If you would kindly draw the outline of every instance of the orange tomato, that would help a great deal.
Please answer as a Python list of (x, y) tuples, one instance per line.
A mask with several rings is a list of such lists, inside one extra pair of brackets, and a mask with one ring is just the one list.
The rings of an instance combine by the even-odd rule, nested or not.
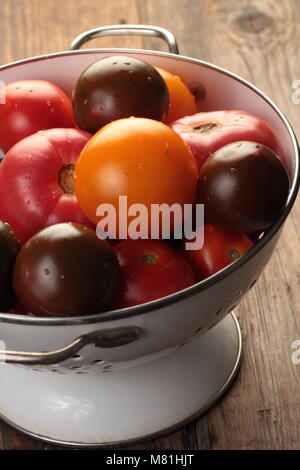
[(165, 123), (169, 124), (183, 117), (188, 115), (192, 115), (198, 112), (196, 107), (195, 98), (185, 83), (181, 79), (180, 77), (169, 72), (163, 69), (156, 67), (158, 71), (162, 76), (167, 86), (169, 93), (169, 108), (166, 119), (165, 118)]
[(119, 196), (127, 196), (127, 205), (142, 204), (146, 207), (150, 216), (151, 210), (151, 204), (160, 204), (164, 203), (171, 205), (178, 202), (181, 207), (185, 204), (195, 204), (195, 198), (197, 179), (197, 168), (194, 157), (189, 148), (175, 131), (162, 122), (144, 118), (125, 118), (110, 123), (102, 128), (92, 137), (83, 150), (76, 164), (74, 175), (75, 191), (80, 205), (83, 211), (90, 220), (97, 224), (104, 217), (96, 215), (97, 207), (101, 204), (110, 204), (116, 209), (116, 232), (118, 238), (119, 220)]

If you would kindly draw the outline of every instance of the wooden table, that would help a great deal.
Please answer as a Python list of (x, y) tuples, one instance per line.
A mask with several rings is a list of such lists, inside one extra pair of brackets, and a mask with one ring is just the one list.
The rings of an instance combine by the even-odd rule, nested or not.
[[(171, 30), (176, 35), (182, 54), (206, 60), (235, 72), (249, 80), (268, 94), (286, 113), (296, 132), (300, 133), (300, 107), (292, 102), (292, 82), (300, 78), (300, 0), (269, 0), (263, 2), (256, 0), (37, 0), (0, 0), (0, 50), (1, 64), (28, 57), (67, 49), (72, 39), (79, 33), (98, 26), (121, 23), (142, 23), (162, 26)], [(300, 337), (300, 205), (299, 200), (287, 222), (277, 250), (256, 286), (236, 310), (242, 328), (244, 340), (244, 360), (237, 381), (223, 399), (204, 416), (188, 426), (166, 437), (140, 445), (127, 447), (127, 449), (300, 449), (300, 367), (291, 362), (292, 342)], [(49, 449), (55, 448), (23, 436), (1, 421), (0, 428), (0, 449)], [(128, 47), (156, 49), (164, 47), (160, 40), (133, 38), (106, 38), (93, 41), (95, 47)]]

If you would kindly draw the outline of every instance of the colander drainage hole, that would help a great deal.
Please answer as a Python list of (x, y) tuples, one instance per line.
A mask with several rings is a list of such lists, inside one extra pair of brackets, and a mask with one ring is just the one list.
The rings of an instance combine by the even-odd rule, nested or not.
[(222, 308), (220, 309), (216, 312), (216, 316), (218, 317), (222, 315), (224, 313), (224, 309)]
[(66, 371), (61, 369), (52, 369), (52, 372), (54, 372), (58, 374), (65, 375), (66, 373)]
[(258, 279), (257, 277), (250, 285), (249, 290), (255, 285)]
[(78, 354), (74, 354), (72, 357), (73, 360), (80, 360), (81, 358), (82, 357)]
[(243, 289), (239, 291), (235, 298), (235, 302), (236, 301), (241, 298), (242, 295), (244, 294), (245, 290)]
[(203, 328), (202, 326), (200, 327), (195, 330), (195, 334), (199, 333)]
[(93, 364), (103, 364), (104, 362), (104, 360), (100, 359), (96, 359), (98, 360), (93, 360)]

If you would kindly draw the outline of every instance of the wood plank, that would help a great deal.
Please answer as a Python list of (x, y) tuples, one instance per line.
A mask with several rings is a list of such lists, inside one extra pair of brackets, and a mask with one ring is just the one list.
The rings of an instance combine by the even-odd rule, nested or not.
[[(86, 0), (78, 2), (77, 0), (46, 0), (1, 0), (0, 5), (0, 14), (2, 29), (2, 39), (0, 45), (1, 64), (24, 58), (68, 49), (71, 42), (78, 34), (90, 29), (105, 25), (127, 23), (139, 23), (138, 11), (135, 2), (130, 0), (118, 0), (110, 1)], [(117, 37), (97, 39), (90, 43), (87, 47), (141, 47), (142, 42), (140, 38)]]

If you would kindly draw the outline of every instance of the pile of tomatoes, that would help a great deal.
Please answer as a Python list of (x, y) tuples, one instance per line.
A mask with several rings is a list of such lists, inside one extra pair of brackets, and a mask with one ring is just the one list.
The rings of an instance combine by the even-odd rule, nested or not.
[[(23, 80), (5, 85), (5, 104), (0, 104), (0, 149), (4, 154), (0, 169), (0, 311), (31, 315), (70, 316), (99, 313), (108, 309), (129, 307), (170, 295), (212, 275), (236, 260), (252, 247), (260, 233), (271, 226), (284, 208), (289, 190), (289, 179), (273, 132), (268, 123), (255, 116), (240, 110), (198, 112), (195, 97), (180, 77), (134, 57), (113, 55), (94, 62), (82, 72), (75, 85), (71, 99), (54, 84), (43, 80)], [(150, 216), (147, 225), (142, 227), (138, 217), (143, 206), (151, 214), (152, 206), (181, 208), (180, 217), (170, 217), (170, 226), (166, 228), (159, 219), (154, 223)], [(185, 207), (190, 207), (194, 238), (200, 230), (204, 235), (204, 244), (196, 249), (188, 249), (187, 239), (178, 240), (175, 235), (185, 222)], [(205, 226), (196, 226), (195, 216), (197, 204), (204, 204)], [(126, 196), (127, 224), (124, 225), (125, 208), (119, 209), (120, 196)], [(114, 224), (109, 224), (108, 211), (114, 207)], [(140, 236), (130, 237), (129, 228), (131, 224)]]

